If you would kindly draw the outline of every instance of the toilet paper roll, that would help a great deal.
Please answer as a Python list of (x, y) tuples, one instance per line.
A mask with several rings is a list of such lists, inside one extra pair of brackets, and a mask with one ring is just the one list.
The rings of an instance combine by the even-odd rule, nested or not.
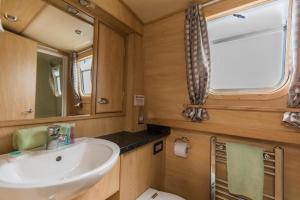
[(189, 144), (185, 142), (180, 141), (176, 141), (174, 145), (174, 151), (175, 155), (179, 157), (186, 158), (188, 157)]

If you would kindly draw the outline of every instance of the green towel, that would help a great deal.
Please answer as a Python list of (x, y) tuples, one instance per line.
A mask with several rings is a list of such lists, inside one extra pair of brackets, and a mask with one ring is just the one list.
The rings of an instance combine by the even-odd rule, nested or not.
[(48, 138), (47, 130), (47, 126), (41, 126), (37, 127), (24, 129), (20, 129), (13, 133), (12, 144), (14, 149), (19, 150), (28, 150), (43, 146), (46, 146), (47, 142), (47, 136)]
[(263, 200), (264, 176), (264, 169), (263, 150), (260, 148), (248, 145), (231, 143), (226, 143), (227, 163), (228, 187), (230, 193), (247, 197), (253, 200)]

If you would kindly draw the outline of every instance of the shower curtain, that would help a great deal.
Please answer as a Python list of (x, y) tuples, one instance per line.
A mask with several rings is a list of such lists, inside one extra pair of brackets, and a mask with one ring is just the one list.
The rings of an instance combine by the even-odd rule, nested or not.
[[(289, 89), (288, 100), (288, 106), (292, 108), (300, 108), (300, 57), (299, 53), (300, 49), (300, 36), (299, 38), (300, 30), (300, 0), (294, 0), (293, 5), (292, 27), (292, 79), (291, 84)], [(295, 127), (300, 129), (300, 112), (285, 112), (283, 118), (283, 122), (290, 126)]]
[(188, 92), (191, 105), (186, 107), (182, 114), (188, 119), (193, 121), (200, 122), (208, 119), (208, 114), (205, 108), (200, 107), (205, 104), (208, 94), (209, 87), (210, 73), (210, 69), (211, 65), (209, 44), (206, 20), (203, 13), (202, 9), (202, 5), (197, 3), (193, 3), (186, 11), (185, 26), (185, 43), (186, 65), (187, 80)]

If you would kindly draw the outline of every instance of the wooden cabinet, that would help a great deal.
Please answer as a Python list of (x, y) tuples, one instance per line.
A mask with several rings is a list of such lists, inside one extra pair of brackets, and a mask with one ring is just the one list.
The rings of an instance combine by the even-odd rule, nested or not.
[[(153, 153), (153, 146), (154, 142), (138, 148), (122, 155), (121, 155), (119, 160), (115, 167), (97, 184), (87, 192), (73, 200), (134, 200), (150, 187), (152, 187), (159, 190), (163, 190), (164, 177), (165, 159), (165, 150), (160, 152), (155, 155)], [(164, 141), (164, 147), (165, 145), (165, 139)]]
[(125, 48), (125, 38), (117, 32), (112, 29), (104, 24), (100, 23), (99, 27), (99, 31), (98, 62), (97, 77), (96, 102), (96, 113), (104, 113), (123, 112), (124, 88)]
[(35, 100), (36, 90), (36, 81), (37, 59), (37, 44), (33, 41), (6, 31), (1, 33), (0, 34), (0, 45), (1, 49), (0, 58), (0, 106), (0, 121), (9, 120), (14, 120), (33, 119), (34, 117)]
[(119, 200), (134, 200), (150, 187), (152, 187), (159, 190), (163, 190), (165, 155), (165, 151), (162, 151), (153, 156), (153, 146), (154, 142), (124, 154), (121, 157), (121, 170), (120, 185)]
[(104, 200), (111, 196), (115, 193), (119, 191), (119, 186), (120, 166), (120, 158), (117, 163), (111, 171), (107, 174), (93, 187), (87, 192), (85, 193), (81, 196), (74, 199), (75, 200)]

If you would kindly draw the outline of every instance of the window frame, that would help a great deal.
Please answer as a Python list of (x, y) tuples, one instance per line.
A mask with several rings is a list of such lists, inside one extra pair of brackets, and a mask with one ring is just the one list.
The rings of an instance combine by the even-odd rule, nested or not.
[[(292, 15), (292, 0), (288, 0), (288, 15), (286, 35), (284, 61), (285, 71), (284, 76), (282, 80), (278, 85), (273, 88), (249, 89), (209, 89), (209, 94), (208, 99), (232, 99), (237, 100), (235, 99), (242, 100), (264, 100), (278, 98), (286, 95), (288, 91), (288, 86), (290, 82), (291, 76), (291, 64), (292, 60), (291, 53), (291, 33), (292, 25), (291, 21)], [(270, 1), (267, 0), (253, 4), (247, 5), (234, 9), (206, 17), (208, 22), (216, 19), (230, 15), (239, 11), (259, 6), (265, 4), (270, 3)]]

